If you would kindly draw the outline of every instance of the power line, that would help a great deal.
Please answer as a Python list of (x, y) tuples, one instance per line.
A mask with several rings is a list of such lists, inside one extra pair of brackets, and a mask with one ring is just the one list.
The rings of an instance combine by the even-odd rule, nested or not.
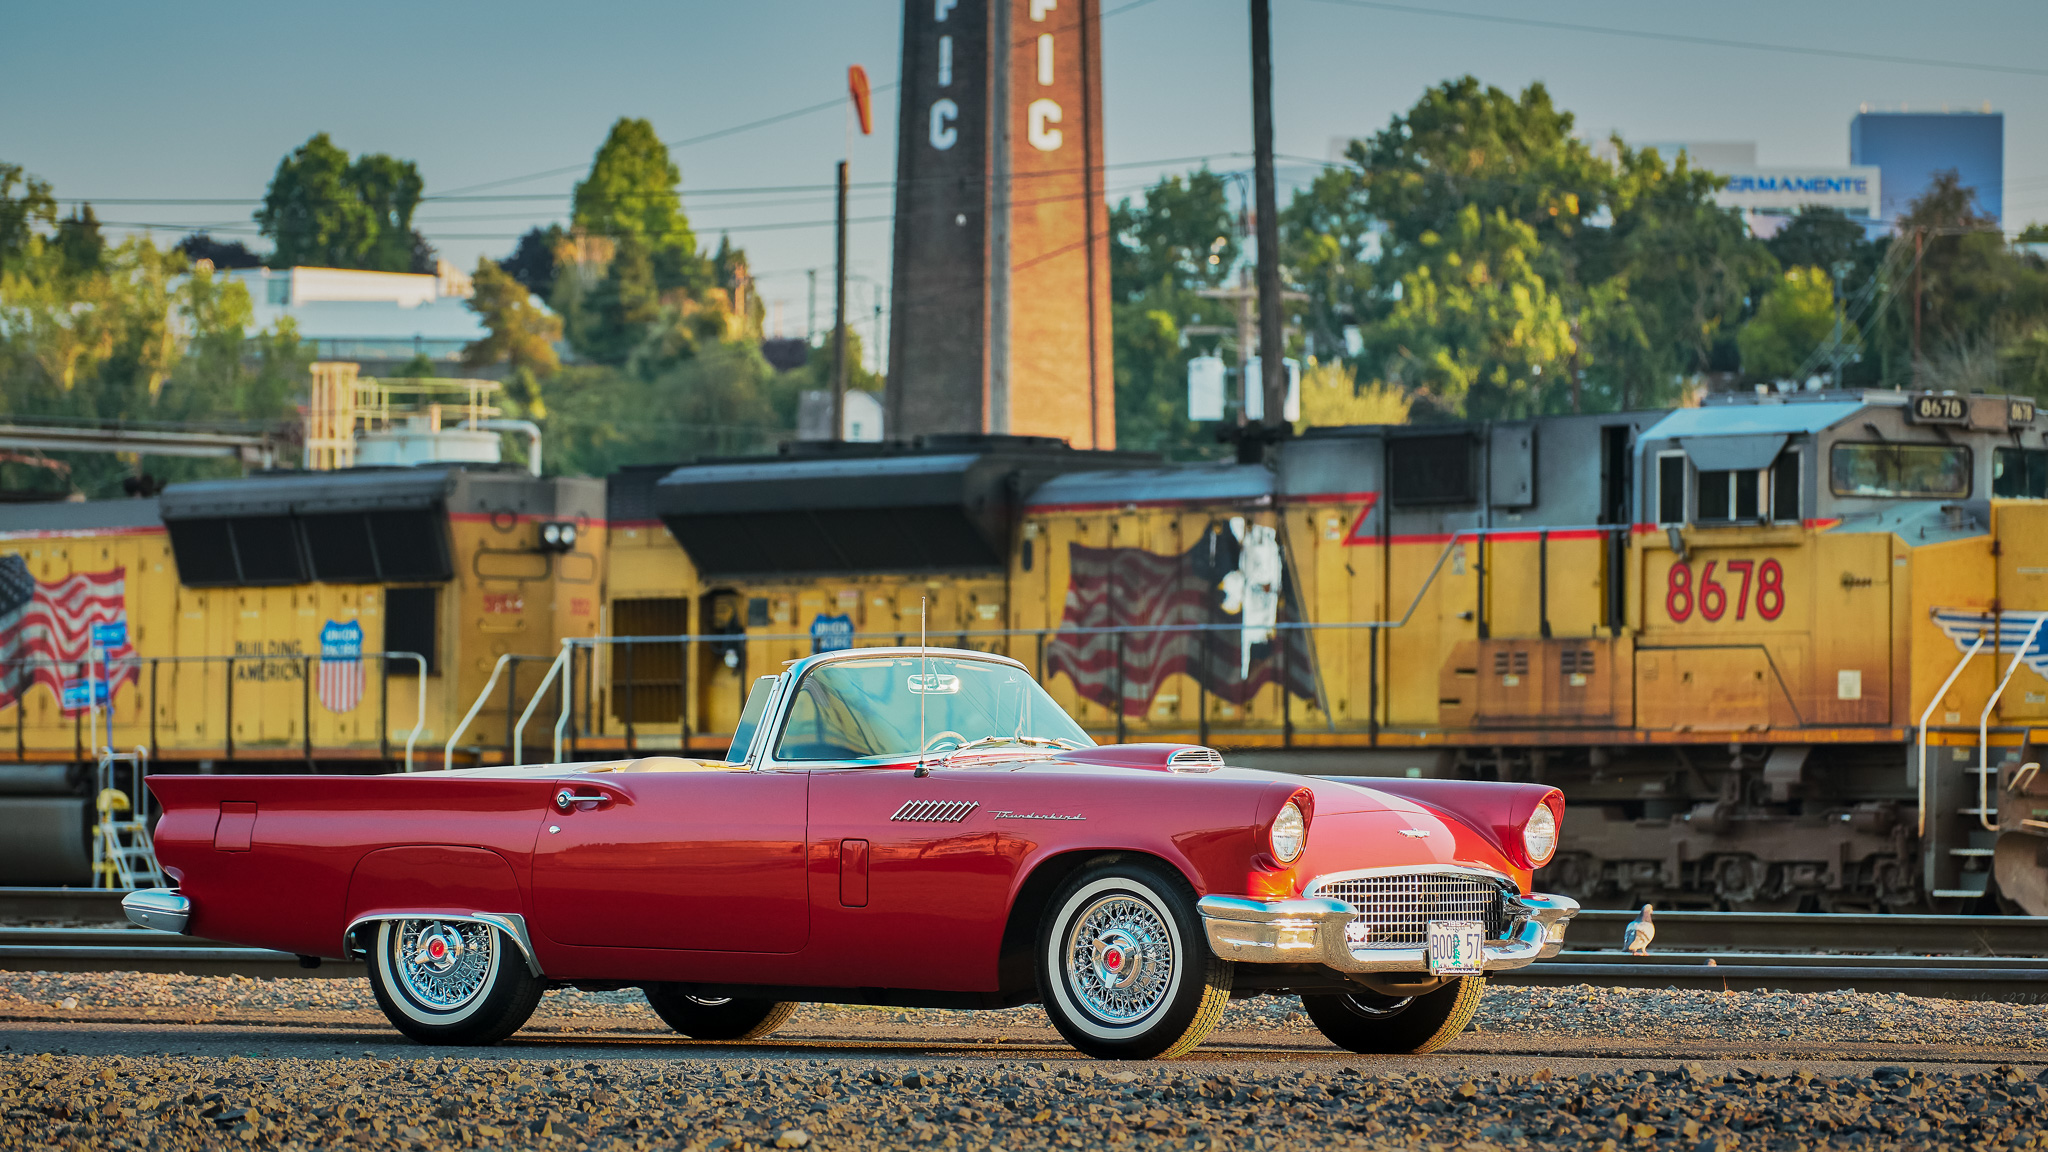
[(1466, 21), (1696, 45), (1884, 63), (1950, 68), (2032, 76), (2048, 76), (2048, 69), (1964, 61), (1757, 42), (1707, 36), (1599, 26), (1560, 21), (1426, 7), (1373, 0), (1311, 0), (1325, 5), (1455, 19)]

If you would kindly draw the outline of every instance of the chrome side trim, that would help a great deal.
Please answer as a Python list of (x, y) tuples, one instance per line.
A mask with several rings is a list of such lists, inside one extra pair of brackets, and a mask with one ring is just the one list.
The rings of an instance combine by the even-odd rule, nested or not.
[[(1197, 905), (1210, 946), (1219, 958), (1246, 963), (1317, 964), (1343, 973), (1428, 972), (1426, 948), (1371, 949), (1352, 952), (1344, 932), (1355, 911), (1344, 901), (1313, 897), (1262, 902), (1228, 895), (1201, 898)], [(1508, 939), (1485, 945), (1484, 969), (1489, 972), (1515, 969), (1556, 954), (1562, 947), (1565, 929), (1580, 905), (1569, 897), (1541, 894), (1515, 897), (1521, 914)], [(1371, 872), (1411, 871), (1415, 869), (1376, 869)]]
[(192, 906), (191, 900), (172, 889), (141, 889), (129, 893), (121, 900), (124, 913), (131, 922), (142, 927), (179, 934), (187, 934)]
[(363, 951), (352, 943), (356, 930), (364, 925), (390, 920), (427, 919), (446, 921), (479, 923), (495, 927), (517, 944), (523, 954), (531, 974), (536, 978), (545, 978), (523, 917), (519, 914), (473, 913), (455, 913), (428, 910), (372, 913), (357, 917), (343, 930), (342, 957), (351, 958)]

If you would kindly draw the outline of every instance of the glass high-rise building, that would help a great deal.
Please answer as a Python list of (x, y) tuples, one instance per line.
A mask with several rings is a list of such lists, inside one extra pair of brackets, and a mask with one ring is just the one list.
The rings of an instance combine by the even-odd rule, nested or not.
[(2004, 117), (1987, 106), (1981, 111), (1911, 112), (1862, 111), (1852, 121), (1850, 128), (1850, 164), (1874, 166), (1881, 169), (1879, 219), (1892, 222), (1929, 186), (1937, 172), (1956, 169), (1962, 184), (1975, 190), (1979, 207), (2002, 222)]

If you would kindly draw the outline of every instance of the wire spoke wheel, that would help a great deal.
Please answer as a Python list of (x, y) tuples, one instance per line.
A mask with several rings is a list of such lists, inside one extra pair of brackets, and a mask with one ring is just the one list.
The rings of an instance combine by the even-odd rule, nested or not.
[(403, 992), (423, 1007), (436, 1012), (456, 1012), (483, 994), (500, 959), (496, 934), (489, 926), (471, 922), (411, 920), (401, 922), (391, 935), (392, 967)]
[(1158, 910), (1132, 895), (1116, 894), (1097, 899), (1075, 919), (1066, 939), (1066, 976), (1078, 1002), (1091, 1014), (1111, 1025), (1127, 1025), (1155, 1011), (1168, 997), (1179, 960), (1168, 926)]
[(527, 1022), (545, 987), (522, 948), (495, 925), (463, 918), (418, 917), (378, 921), (374, 928), (374, 942), (367, 948), (371, 987), (381, 1009), (396, 1028), (412, 1039), (425, 1044), (494, 1044)]
[(1037, 944), (1040, 999), (1057, 1031), (1080, 1051), (1101, 1059), (1148, 1059), (1177, 1056), (1195, 1047), (1213, 1029), (1229, 999), (1232, 966), (1214, 956), (1203, 937), (1192, 888), (1181, 874), (1157, 861), (1110, 855), (1078, 868), (1053, 895), (1041, 922)]

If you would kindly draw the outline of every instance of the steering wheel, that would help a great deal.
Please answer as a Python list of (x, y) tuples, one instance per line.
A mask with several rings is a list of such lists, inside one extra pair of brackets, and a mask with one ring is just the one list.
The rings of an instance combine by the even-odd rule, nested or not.
[(945, 740), (952, 740), (955, 748), (968, 742), (963, 734), (951, 730), (947, 730), (931, 737), (924, 745), (921, 751), (926, 752), (932, 751), (936, 745)]

